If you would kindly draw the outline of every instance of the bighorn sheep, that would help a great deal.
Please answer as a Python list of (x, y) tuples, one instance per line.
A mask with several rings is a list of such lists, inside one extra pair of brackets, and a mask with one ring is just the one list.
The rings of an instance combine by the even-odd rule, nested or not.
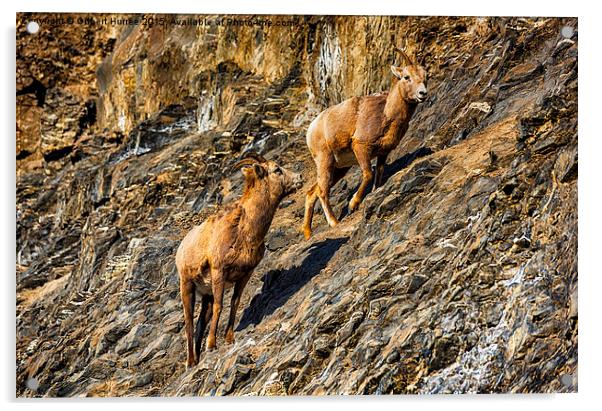
[[(228, 344), (234, 341), (234, 323), (236, 313), (243, 290), (253, 271), (262, 258), (265, 250), (264, 238), (270, 226), (278, 205), (285, 196), (300, 187), (302, 183), (301, 176), (278, 166), (274, 161), (269, 161), (256, 154), (249, 154), (235, 165), (235, 169), (242, 167), (245, 183), (243, 195), (239, 200), (226, 206), (222, 210), (191, 230), (182, 241), (176, 253), (176, 264), (180, 279), (180, 290), (183, 305), (188, 354), (187, 366), (197, 365), (200, 354), (201, 342), (207, 323), (211, 322), (207, 342), (207, 349), (214, 349), (216, 345), (216, 332), (222, 308), (224, 289), (234, 285), (225, 339)], [(193, 345), (193, 318), (196, 294), (201, 297), (201, 309), (198, 317)]]
[(418, 103), (423, 102), (426, 97), (426, 72), (424, 68), (416, 64), (401, 50), (397, 49), (403, 60), (402, 67), (391, 66), (391, 71), (396, 78), (388, 93), (350, 98), (321, 112), (311, 123), (306, 133), (306, 141), (317, 168), (317, 182), (308, 191), (306, 197), (304, 223), (302, 229), (307, 240), (311, 235), (311, 227), (315, 202), (319, 198), (328, 223), (332, 227), (339, 223), (329, 204), (329, 191), (347, 172), (353, 164), (359, 164), (362, 171), (362, 182), (348, 205), (349, 212), (357, 209), (372, 178), (371, 159), (377, 158), (374, 189), (380, 185), (388, 154), (397, 146), (407, 130), (409, 121), (415, 110)]

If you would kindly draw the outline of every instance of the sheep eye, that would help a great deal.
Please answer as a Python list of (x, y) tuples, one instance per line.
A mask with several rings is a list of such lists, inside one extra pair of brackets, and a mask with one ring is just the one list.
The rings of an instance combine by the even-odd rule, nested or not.
[(282, 170), (278, 167), (274, 169), (274, 172), (277, 174), (282, 174)]
[(410, 80), (410, 76), (406, 76), (408, 75), (404, 76), (404, 80), (409, 81)]

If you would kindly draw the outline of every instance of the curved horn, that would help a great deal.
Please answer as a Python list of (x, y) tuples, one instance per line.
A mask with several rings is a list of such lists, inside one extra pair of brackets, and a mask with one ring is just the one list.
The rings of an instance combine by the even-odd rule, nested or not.
[(250, 153), (245, 154), (243, 158), (251, 158), (256, 160), (261, 163), (263, 163), (267, 161), (264, 157), (258, 154), (253, 152), (248, 152)]
[(402, 58), (408, 66), (409, 65), (413, 65), (413, 62), (405, 52), (405, 51), (395, 46), (395, 50), (401, 54)]
[(232, 166), (232, 171), (236, 170), (242, 167), (256, 163), (263, 163), (267, 161), (264, 157), (256, 153), (251, 152), (246, 154), (245, 154), (242, 159)]
[(232, 166), (232, 169), (233, 171), (241, 168), (245, 166), (251, 165), (256, 163), (259, 162), (257, 159), (253, 158), (244, 158)]

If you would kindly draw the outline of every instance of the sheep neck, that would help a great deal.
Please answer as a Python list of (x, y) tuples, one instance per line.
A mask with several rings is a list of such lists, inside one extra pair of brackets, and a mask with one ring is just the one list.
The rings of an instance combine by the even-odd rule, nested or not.
[(252, 244), (257, 245), (262, 244), (269, 228), (279, 202), (280, 196), (271, 194), (267, 184), (260, 183), (246, 189), (241, 199), (241, 206), (244, 212), (239, 224), (239, 229)]
[(391, 87), (386, 100), (384, 111), (385, 116), (388, 122), (407, 123), (416, 109), (417, 103), (412, 103), (408, 101), (403, 90), (399, 87), (399, 83), (397, 80)]

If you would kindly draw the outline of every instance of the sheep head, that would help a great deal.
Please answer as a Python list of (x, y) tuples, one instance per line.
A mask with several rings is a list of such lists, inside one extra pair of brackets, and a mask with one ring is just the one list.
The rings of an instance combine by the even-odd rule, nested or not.
[(408, 101), (412, 103), (421, 103), (426, 99), (427, 93), (426, 83), (427, 77), (426, 70), (421, 66), (413, 62), (413, 61), (403, 50), (396, 48), (402, 58), (402, 64), (398, 66), (391, 65), (391, 71), (398, 80), (397, 87), (399, 87), (402, 96)]
[(279, 197), (283, 197), (291, 193), (301, 187), (303, 182), (300, 174), (288, 170), (278, 165), (275, 161), (269, 160), (255, 153), (247, 153), (245, 157), (233, 166), (235, 170), (240, 168), (245, 178), (246, 187), (250, 188), (259, 183), (267, 184), (271, 193)]

